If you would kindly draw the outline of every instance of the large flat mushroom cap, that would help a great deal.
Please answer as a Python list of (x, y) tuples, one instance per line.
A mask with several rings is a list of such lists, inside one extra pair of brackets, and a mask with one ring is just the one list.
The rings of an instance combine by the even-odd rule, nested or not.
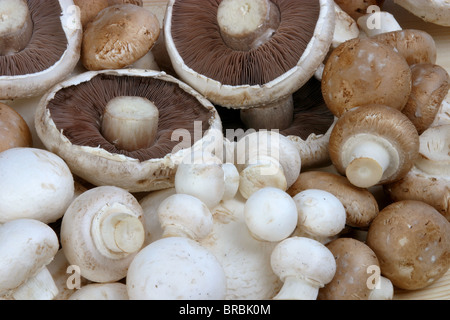
[[(277, 101), (287, 97), (297, 90), (311, 78), (325, 57), (330, 47), (334, 30), (335, 13), (333, 1), (325, 0), (320, 0), (318, 17), (311, 37), (299, 59), (289, 70), (264, 83), (249, 83), (253, 80), (243, 79), (243, 83), (231, 84), (224, 83), (195, 70), (188, 64), (180, 53), (172, 31), (174, 26), (173, 15), (177, 5), (176, 0), (170, 0), (167, 7), (164, 30), (166, 45), (174, 69), (181, 79), (203, 94), (213, 103), (224, 107), (244, 109)], [(277, 63), (276, 59), (284, 60), (283, 55), (266, 52), (266, 56), (276, 60), (267, 62), (267, 69)], [(251, 61), (258, 59), (244, 56), (243, 70), (238, 73), (244, 74), (251, 69)], [(272, 1), (280, 7), (283, 3), (291, 12), (294, 7), (300, 8), (299, 4), (289, 4), (289, 1)], [(248, 51), (248, 55), (253, 56), (255, 52), (266, 45), (262, 45), (258, 48)], [(226, 68), (215, 60), (214, 67)], [(282, 47), (282, 43), (275, 43), (273, 47), (278, 48)], [(279, 32), (286, 32), (287, 27), (282, 29), (280, 24)], [(204, 47), (212, 48), (211, 43), (205, 43)], [(208, 29), (217, 29), (216, 25)], [(295, 37), (290, 34), (285, 38)], [(217, 38), (220, 43), (220, 32)], [(202, 60), (203, 64), (208, 63)], [(301, 19), (297, 17), (297, 22)], [(299, 30), (289, 30), (295, 32)]]
[[(107, 70), (86, 72), (71, 78), (55, 86), (44, 95), (36, 111), (35, 122), (37, 132), (47, 149), (57, 154), (65, 160), (74, 174), (97, 186), (108, 185), (118, 186), (131, 192), (144, 192), (174, 187), (174, 180), (177, 166), (186, 155), (195, 150), (208, 150), (213, 152), (223, 146), (222, 125), (216, 110), (211, 103), (184, 83), (162, 72), (133, 69), (122, 70)], [(172, 97), (174, 102), (170, 112), (165, 112), (164, 120), (160, 116), (159, 135), (151, 147), (128, 152), (117, 148), (103, 137), (99, 130), (103, 109), (96, 109), (95, 102), (90, 99), (104, 91), (106, 100), (125, 92), (132, 93), (137, 96), (150, 94), (152, 86), (158, 89), (153, 91), (162, 92), (157, 99), (168, 99)], [(190, 114), (186, 129), (177, 121), (180, 117), (180, 111), (182, 115)], [(162, 130), (161, 120), (171, 124), (168, 129)], [(73, 117), (86, 123), (80, 126), (70, 119)], [(105, 89), (106, 82), (113, 83), (113, 88), (109, 90)], [(90, 87), (94, 82), (101, 85), (95, 89)], [(169, 83), (169, 89), (162, 90), (164, 83)], [(73, 88), (81, 91), (78, 93), (70, 93)], [(191, 108), (188, 104), (188, 100), (196, 106)], [(86, 145), (76, 140), (87, 140)], [(60, 113), (61, 109), (66, 113), (67, 117)], [(56, 119), (55, 114), (59, 114), (59, 123)], [(176, 114), (174, 108), (180, 109)], [(154, 103), (158, 107), (158, 100)]]
[[(29, 3), (32, 19), (34, 11), (38, 11), (39, 7), (46, 8), (50, 8), (54, 13), (48, 13), (41, 18), (39, 23), (34, 19), (34, 29), (37, 30), (32, 37), (26, 49), (13, 56), (15, 60), (11, 63), (2, 62), (0, 64), (8, 67), (7, 71), (4, 70), (0, 76), (0, 99), (6, 100), (20, 98), (27, 98), (41, 95), (48, 89), (62, 80), (70, 74), (76, 66), (80, 57), (82, 34), (82, 29), (80, 19), (80, 11), (78, 7), (74, 5), (73, 0), (52, 0), (53, 3), (46, 3), (36, 0), (30, 0)], [(62, 35), (62, 32), (65, 36), (66, 46), (65, 50), (58, 49), (63, 52), (55, 62), (55, 58), (49, 58), (47, 62), (42, 65), (44, 58), (53, 47), (58, 47), (61, 43), (61, 39), (56, 34)], [(43, 35), (35, 36), (40, 33), (50, 25), (49, 20), (55, 18), (59, 20), (61, 25), (61, 30), (52, 29), (52, 35)], [(28, 61), (26, 64), (15, 59), (22, 59), (26, 54)], [(54, 6), (59, 4), (61, 11), (60, 15)], [(9, 59), (6, 55), (1, 57), (2, 60)], [(11, 66), (16, 66), (20, 69), (15, 69), (11, 70)], [(32, 71), (27, 71), (30, 66)], [(25, 65), (25, 69), (21, 68)]]

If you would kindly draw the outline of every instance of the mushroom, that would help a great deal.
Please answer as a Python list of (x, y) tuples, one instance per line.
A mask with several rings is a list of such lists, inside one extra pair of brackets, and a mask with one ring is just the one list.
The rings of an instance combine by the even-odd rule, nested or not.
[(294, 183), (300, 173), (302, 160), (298, 151), (295, 145), (289, 138), (274, 131), (259, 130), (248, 134), (243, 137), (236, 143), (235, 148), (236, 166), (240, 174), (239, 190), (242, 196), (247, 199), (256, 191), (262, 188), (271, 186), (279, 188), (285, 191)]
[(4, 151), (11, 148), (20, 147), (32, 147), (33, 141), (30, 129), (27, 123), (21, 115), (14, 109), (8, 105), (0, 103), (0, 152)]
[(83, 38), (81, 52), (81, 61), (85, 68), (89, 70), (121, 69), (132, 64), (144, 56), (151, 49), (158, 38), (160, 33), (160, 25), (156, 16), (151, 12), (143, 7), (130, 4), (122, 4), (107, 7), (99, 12), (99, 13), (87, 26), (83, 33)]
[(340, 6), (343, 11), (345, 12), (355, 20), (358, 20), (361, 16), (365, 15), (371, 6), (376, 6), (379, 8), (381, 8), (385, 0), (335, 0), (335, 3)]
[[(227, 108), (238, 108), (241, 118), (248, 128), (259, 129), (286, 129), (293, 121), (293, 107), (292, 94), (306, 83), (313, 75), (327, 53), (332, 40), (334, 27), (334, 2), (329, 0), (305, 1), (301, 6), (295, 5), (293, 1), (245, 0), (206, 1), (192, 0), (182, 1), (170, 0), (167, 7), (164, 27), (165, 43), (174, 69), (181, 79), (198, 91), (215, 104)], [(186, 24), (196, 28), (185, 28)]]
[(372, 249), (363, 242), (352, 238), (338, 238), (328, 243), (326, 247), (331, 251), (335, 258), (336, 264), (336, 273), (332, 280), (327, 284), (323, 288), (319, 289), (318, 300), (375, 300), (374, 297), (384, 298), (381, 300), (392, 300), (394, 293), (394, 289), (389, 279), (382, 277), (379, 273), (379, 261)]
[(316, 189), (307, 189), (296, 194), (293, 199), (297, 209), (298, 219), (295, 235), (309, 237), (325, 244), (338, 235), (344, 228), (346, 224), (346, 212), (344, 206), (338, 198), (328, 191)]
[(125, 284), (117, 282), (110, 283), (91, 283), (83, 286), (72, 294), (67, 300), (128, 300), (127, 288)]
[(127, 269), (131, 261), (144, 243), (145, 233), (142, 220), (142, 209), (134, 196), (125, 190), (112, 186), (103, 186), (93, 188), (84, 192), (73, 201), (63, 216), (60, 234), (62, 248), (69, 263), (80, 267), (81, 276), (93, 282), (114, 282), (120, 280), (126, 276)]
[(46, 267), (52, 260), (58, 251), (59, 245), (58, 238), (55, 232), (46, 224), (37, 220), (31, 219), (16, 219), (0, 225), (0, 295), (13, 300), (51, 300), (57, 295), (58, 290), (49, 271)]
[(317, 241), (306, 237), (290, 237), (278, 243), (273, 250), (270, 260), (271, 265), (275, 273), (284, 283), (281, 289), (273, 299), (278, 300), (313, 300), (317, 299), (319, 289), (332, 280), (336, 271), (336, 263), (333, 254), (324, 245)]
[(419, 156), (416, 160), (412, 168), (407, 175), (398, 181), (385, 185), (384, 189), (392, 201), (411, 200), (416, 200), (424, 202), (432, 206), (450, 221), (450, 165), (449, 148), (450, 124), (435, 127), (431, 127), (424, 131), (420, 136)]
[(303, 191), (310, 189), (318, 189), (326, 191), (334, 195), (341, 202), (345, 209), (346, 213), (346, 218), (345, 223), (349, 226), (359, 228), (364, 228), (368, 227), (373, 219), (379, 212), (379, 208), (377, 200), (369, 190), (355, 186), (345, 177), (333, 172), (318, 171), (314, 170), (301, 173), (296, 181), (286, 192), (293, 197)]
[(322, 93), (327, 106), (335, 116), (339, 117), (352, 108), (372, 104), (383, 104), (398, 110), (403, 109), (411, 93), (411, 71), (404, 58), (390, 47), (370, 39), (355, 38), (345, 42), (332, 51), (325, 65), (322, 78)]
[(83, 30), (85, 30), (88, 23), (92, 21), (97, 15), (98, 13), (104, 9), (109, 6), (108, 0), (73, 0), (74, 4), (78, 6), (80, 9), (80, 21), (83, 28)]
[(183, 237), (167, 237), (153, 242), (141, 250), (132, 261), (127, 272), (126, 283), (128, 295), (131, 300), (219, 300), (224, 298), (226, 293), (226, 278), (222, 266), (213, 254), (194, 240)]
[(389, 12), (385, 11), (381, 11), (379, 7), (373, 7), (373, 11), (371, 7), (367, 8), (367, 13), (357, 18), (357, 23), (363, 36), (373, 37), (379, 34), (395, 31), (402, 30), (402, 28), (395, 18), (393, 14)]
[(339, 119), (334, 127), (330, 137), (329, 146), (330, 158), (339, 173), (346, 176), (351, 183), (358, 187), (365, 188), (398, 180), (407, 174), (412, 167), (418, 155), (419, 149), (419, 136), (414, 125), (401, 111), (382, 105), (366, 105), (345, 112)]
[(80, 57), (80, 49), (82, 37), (82, 31), (79, 8), (75, 6), (72, 0), (51, 0), (44, 2), (37, 0), (19, 0), (14, 2), (2, 0), (0, 4), (0, 13), (2, 17), (2, 24), (0, 28), (1, 46), (3, 52), (0, 56), (0, 99), (5, 100), (38, 96), (42, 94), (51, 87), (61, 81), (71, 73), (77, 64)]
[(393, 203), (384, 208), (372, 222), (368, 230), (366, 244), (374, 251), (380, 262), (381, 274), (389, 279), (395, 287), (408, 290), (415, 290), (427, 287), (445, 274), (449, 268), (450, 264), (449, 256), (450, 250), (450, 222), (443, 217), (437, 210), (424, 202), (412, 200), (404, 200)]
[(199, 240), (204, 238), (212, 231), (213, 223), (213, 218), (211, 213), (206, 204), (196, 197), (186, 194), (177, 193), (168, 197), (161, 202), (157, 209), (157, 213), (162, 230), (163, 230), (162, 237), (186, 237), (195, 240)]
[(394, 0), (394, 4), (395, 3), (401, 6), (413, 14), (425, 21), (439, 25), (446, 26), (450, 26), (450, 4), (445, 0), (422, 1), (404, 0)]
[(284, 191), (277, 188), (270, 187), (266, 187), (257, 191), (250, 196), (245, 203), (244, 210), (244, 214), (245, 222), (251, 234), (257, 239), (263, 241), (272, 241), (277, 242), (283, 240), (291, 235), (295, 229), (297, 224), (298, 216), (296, 204), (292, 198)]
[(360, 31), (355, 19), (340, 7), (336, 1), (334, 1), (335, 5), (335, 27), (333, 35), (333, 41), (332, 39), (331, 49), (335, 49), (337, 47), (341, 44), (348, 40), (359, 37)]
[(436, 64), (424, 63), (411, 65), (412, 77), (412, 89), (410, 97), (402, 111), (413, 122), (417, 129), (419, 134), (422, 134), (426, 129), (432, 125), (450, 88), (450, 76), (444, 68)]
[(54, 222), (62, 217), (73, 198), (74, 194), (74, 181), (73, 176), (68, 166), (60, 157), (46, 150), (33, 148), (21, 148), (8, 149), (0, 153), (0, 198), (0, 224), (15, 219), (24, 218), (35, 219), (47, 223)]
[[(132, 69), (122, 69), (91, 72), (86, 72), (65, 81), (46, 93), (36, 111), (35, 122), (36, 130), (46, 148), (59, 155), (66, 161), (73, 173), (95, 186), (108, 185), (118, 186), (131, 192), (145, 192), (173, 187), (177, 165), (191, 149), (207, 151), (220, 150), (223, 146), (222, 126), (217, 111), (211, 103), (180, 81), (161, 72)], [(127, 151), (116, 146), (113, 141), (108, 141), (102, 134), (102, 118), (108, 104), (112, 99), (121, 96), (146, 98), (159, 109), (158, 131), (154, 142), (150, 147)], [(145, 141), (154, 137), (138, 136), (137, 140)], [(129, 121), (124, 121), (119, 127), (129, 128)], [(145, 128), (147, 121), (137, 121)], [(134, 113), (138, 120), (140, 114)], [(128, 106), (132, 111), (134, 106)]]

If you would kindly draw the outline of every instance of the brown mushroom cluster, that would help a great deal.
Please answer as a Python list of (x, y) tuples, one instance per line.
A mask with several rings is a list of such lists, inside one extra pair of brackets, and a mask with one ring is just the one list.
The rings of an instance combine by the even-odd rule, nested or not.
[[(36, 0), (0, 1), (0, 190), (0, 300), (393, 300), (431, 289), (450, 273), (450, 76), (447, 68), (438, 64), (440, 52), (433, 36), (420, 28), (403, 29), (383, 8), (387, 1), (305, 0), (51, 0), (50, 6)], [(31, 112), (24, 116), (20, 104), (33, 105)], [(387, 19), (379, 29), (369, 27), (379, 19)]]

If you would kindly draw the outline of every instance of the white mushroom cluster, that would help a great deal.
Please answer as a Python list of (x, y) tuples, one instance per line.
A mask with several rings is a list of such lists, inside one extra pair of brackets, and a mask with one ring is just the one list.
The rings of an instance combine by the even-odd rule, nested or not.
[[(403, 29), (390, 12), (382, 10), (383, 1), (305, 0), (303, 16), (285, 0), (166, 0), (159, 5), (139, 0), (53, 0), (45, 9), (39, 0), (0, 1), (0, 242), (0, 300), (392, 300), (432, 288), (450, 273), (450, 77), (447, 69), (437, 63), (439, 50), (434, 37), (421, 29)], [(308, 116), (330, 124), (325, 134), (286, 134), (298, 111), (294, 106), (294, 96), (307, 100), (312, 79), (320, 84), (320, 102), (328, 114)], [(186, 54), (184, 25), (190, 18), (203, 27), (190, 41), (201, 39), (227, 56), (227, 72), (205, 68), (209, 55), (218, 58), (217, 51)], [(438, 9), (430, 10), (430, 2), (394, 1), (425, 20), (447, 26), (445, 1), (433, 1)], [(237, 110), (239, 128), (230, 136), (223, 115)], [(34, 106), (31, 112), (23, 116), (19, 105)], [(188, 7), (203, 6), (199, 14)], [(47, 44), (49, 56), (40, 51)], [(260, 67), (266, 59), (271, 66)], [(212, 21), (214, 27), (203, 28)]]

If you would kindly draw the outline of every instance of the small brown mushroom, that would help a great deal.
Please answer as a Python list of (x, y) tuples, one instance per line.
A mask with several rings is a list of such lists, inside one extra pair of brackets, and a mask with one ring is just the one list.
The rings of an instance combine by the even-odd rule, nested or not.
[(301, 192), (308, 189), (320, 189), (331, 193), (339, 199), (343, 205), (346, 211), (346, 224), (353, 227), (368, 227), (370, 223), (378, 213), (379, 210), (377, 201), (370, 191), (366, 189), (356, 187), (345, 177), (334, 173), (321, 171), (307, 171), (301, 173), (296, 181), (287, 191), (292, 197)]
[(419, 134), (422, 134), (434, 121), (444, 99), (448, 93), (450, 88), (450, 76), (444, 68), (438, 65), (427, 63), (419, 63), (411, 66), (412, 76), (412, 90), (408, 101), (402, 111), (413, 122), (417, 129)]
[(78, 6), (80, 9), (80, 18), (83, 29), (85, 29), (88, 23), (94, 19), (99, 12), (109, 6), (108, 1), (109, 0), (73, 0), (74, 4)]
[(21, 115), (12, 108), (6, 104), (0, 103), (0, 152), (4, 151), (11, 148), (20, 147), (31, 147), (33, 142), (31, 133), (30, 129), (28, 125)]
[(323, 97), (327, 106), (335, 116), (339, 117), (345, 112), (355, 107), (370, 104), (383, 104), (399, 110), (403, 109), (411, 92), (411, 71), (404, 58), (387, 45), (381, 44), (373, 40), (356, 38), (345, 42), (332, 51), (325, 65), (322, 77), (322, 89)]
[(329, 150), (331, 160), (340, 174), (346, 175), (349, 181), (356, 186), (366, 188), (379, 184), (383, 184), (397, 180), (405, 176), (412, 167), (418, 156), (419, 148), (419, 136), (415, 127), (412, 123), (401, 111), (382, 105), (368, 105), (363, 107), (355, 108), (344, 113), (338, 120), (330, 135)]
[(123, 4), (108, 7), (102, 10), (86, 28), (83, 35), (83, 40), (81, 52), (81, 60), (83, 64), (88, 70), (119, 69), (131, 65), (148, 53), (160, 35), (160, 25), (156, 16), (148, 10), (142, 7), (130, 4)]
[(340, 6), (342, 10), (343, 10), (348, 14), (354, 19), (356, 20), (360, 17), (366, 14), (370, 6), (376, 6), (380, 7), (384, 4), (384, 0), (335, 0), (335, 3)]
[(408, 290), (414, 290), (424, 288), (435, 282), (446, 273), (450, 265), (450, 223), (433, 207), (420, 201), (410, 200), (396, 202), (384, 208), (372, 222), (367, 234), (367, 245), (374, 251), (380, 262), (381, 274), (391, 280), (395, 287)]

